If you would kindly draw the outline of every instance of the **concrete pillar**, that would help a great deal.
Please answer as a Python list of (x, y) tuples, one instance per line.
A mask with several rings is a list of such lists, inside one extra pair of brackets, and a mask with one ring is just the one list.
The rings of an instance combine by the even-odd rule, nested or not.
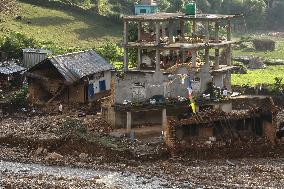
[(207, 89), (207, 85), (211, 80), (211, 74), (209, 73), (210, 69), (209, 60), (209, 50), (207, 47), (205, 50), (205, 62), (203, 66), (201, 68), (201, 76), (200, 81), (201, 79), (201, 92), (203, 92)]
[[(219, 49), (215, 49), (215, 64), (214, 69), (219, 69), (220, 57), (220, 51)], [(217, 20), (215, 23), (215, 43), (219, 43), (219, 23)]]
[[(232, 65), (232, 49), (230, 43), (228, 46), (226, 55), (227, 59), (227, 64), (228, 66)], [(231, 41), (231, 34), (232, 36), (231, 31), (231, 20), (228, 20), (227, 25), (227, 41)]]
[(207, 20), (205, 23), (205, 43), (209, 43), (210, 36), (209, 27), (209, 23)]
[(138, 53), (137, 57), (138, 55), (137, 59), (138, 57), (137, 64), (137, 70), (140, 70), (140, 68), (142, 61), (142, 49), (138, 48)]
[(197, 64), (197, 52), (198, 51), (194, 50), (192, 52), (192, 67), (193, 65), (192, 74), (192, 78), (195, 78), (196, 66), (197, 66), (196, 62)]
[(158, 49), (156, 49), (156, 71), (160, 71), (160, 61), (161, 63), (160, 58), (160, 50)]
[(130, 134), (132, 125), (132, 117), (131, 112), (127, 112), (127, 125), (126, 123), (127, 134)]
[(184, 50), (181, 50), (182, 56), (182, 63), (185, 63), (186, 59), (186, 54)]
[(173, 20), (170, 20), (169, 23), (169, 42), (172, 43), (174, 42), (173, 27), (174, 29), (173, 23), (174, 25)]
[(180, 33), (181, 37), (181, 42), (184, 42), (185, 38), (185, 21), (184, 20), (180, 20), (180, 25), (181, 35)]
[(138, 22), (138, 42), (141, 42), (141, 36), (142, 26), (142, 22)]
[(233, 90), (232, 89), (231, 80), (231, 71), (227, 71), (226, 78), (226, 86), (229, 91)]
[(128, 41), (128, 21), (124, 21), (124, 71), (128, 71), (128, 66), (129, 62), (128, 51), (127, 47)]
[(167, 125), (167, 112), (165, 107), (162, 111), (162, 128), (164, 135), (166, 133)]
[(128, 71), (129, 59), (128, 50), (125, 46), (124, 51), (124, 71)]
[(166, 23), (162, 22), (162, 38), (165, 38), (166, 36)]
[(156, 28), (156, 45), (159, 45), (160, 43), (160, 23), (158, 22), (157, 21), (155, 26)]
[(195, 67), (196, 67), (197, 57), (197, 52), (198, 51), (194, 50), (192, 52), (192, 66)]
[(196, 34), (197, 26), (196, 21), (192, 21), (192, 36), (194, 36), (195, 38)]

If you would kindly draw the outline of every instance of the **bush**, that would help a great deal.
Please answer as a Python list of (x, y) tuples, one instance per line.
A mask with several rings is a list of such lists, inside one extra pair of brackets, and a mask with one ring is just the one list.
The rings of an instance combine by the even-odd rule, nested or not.
[(116, 43), (109, 41), (108, 41), (105, 43), (100, 47), (95, 50), (110, 63), (114, 65), (119, 59), (121, 56), (122, 58), (122, 50)]
[(13, 93), (10, 100), (11, 104), (16, 107), (22, 107), (26, 105), (27, 105), (27, 100), (28, 90), (28, 86), (26, 85), (24, 85), (21, 89)]
[(20, 33), (12, 32), (12, 33), (3, 39), (2, 40), (1, 47), (0, 49), (7, 54), (7, 58), (10, 58), (21, 59), (23, 55), (22, 54), (22, 49), (27, 48), (36, 48), (40, 45), (32, 38), (30, 38), (25, 35)]
[(254, 48), (258, 51), (274, 51), (276, 46), (276, 42), (270, 39), (254, 39), (253, 42)]

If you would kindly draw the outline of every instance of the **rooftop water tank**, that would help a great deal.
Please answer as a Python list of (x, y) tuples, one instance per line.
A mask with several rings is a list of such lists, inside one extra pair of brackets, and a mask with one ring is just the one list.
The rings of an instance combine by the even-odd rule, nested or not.
[(195, 15), (196, 13), (196, 3), (192, 1), (190, 2), (186, 5), (186, 15)]

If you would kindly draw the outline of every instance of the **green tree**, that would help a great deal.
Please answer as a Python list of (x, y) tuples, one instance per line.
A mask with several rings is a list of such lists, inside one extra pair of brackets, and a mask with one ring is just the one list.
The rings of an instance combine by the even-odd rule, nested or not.
[(159, 0), (157, 4), (158, 4), (159, 10), (163, 12), (166, 12), (170, 6), (170, 2), (167, 0)]
[(115, 64), (122, 55), (122, 50), (118, 45), (113, 42), (109, 41), (107, 41), (107, 42), (97, 49), (96, 49), (99, 54), (106, 59), (109, 63), (114, 64)]
[(9, 36), (5, 37), (2, 42), (0, 49), (7, 54), (8, 58), (12, 58), (21, 59), (22, 57), (22, 49), (27, 48), (35, 48), (39, 47), (39, 44), (32, 38), (28, 37), (25, 35), (20, 33), (16, 33), (12, 32)]

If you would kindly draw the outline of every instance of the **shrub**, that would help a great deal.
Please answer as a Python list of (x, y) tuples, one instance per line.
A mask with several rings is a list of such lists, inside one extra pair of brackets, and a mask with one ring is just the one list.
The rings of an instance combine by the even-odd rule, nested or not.
[(27, 100), (28, 90), (28, 86), (26, 85), (24, 85), (21, 89), (13, 93), (10, 100), (11, 104), (16, 107), (22, 107), (26, 105), (27, 105)]
[(109, 62), (112, 64), (115, 64), (119, 59), (122, 55), (122, 50), (116, 43), (109, 41), (108, 41), (105, 43), (100, 47), (96, 49), (97, 52)]
[(36, 48), (40, 45), (32, 38), (30, 38), (23, 34), (16, 32), (12, 32), (12, 33), (3, 39), (2, 40), (1, 47), (0, 49), (7, 54), (7, 58), (12, 58), (21, 59), (23, 55), (22, 54), (22, 49), (27, 48)]
[(258, 51), (273, 51), (275, 50), (276, 42), (270, 39), (254, 39), (253, 42), (254, 48)]

